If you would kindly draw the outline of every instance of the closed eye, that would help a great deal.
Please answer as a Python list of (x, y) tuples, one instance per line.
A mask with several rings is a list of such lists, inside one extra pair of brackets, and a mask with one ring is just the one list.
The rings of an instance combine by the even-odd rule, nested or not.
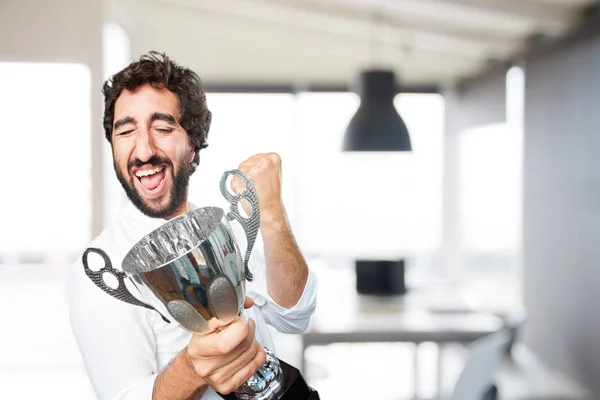
[(135, 130), (132, 129), (130, 130), (125, 130), (117, 133), (118, 136), (126, 135), (131, 133)]

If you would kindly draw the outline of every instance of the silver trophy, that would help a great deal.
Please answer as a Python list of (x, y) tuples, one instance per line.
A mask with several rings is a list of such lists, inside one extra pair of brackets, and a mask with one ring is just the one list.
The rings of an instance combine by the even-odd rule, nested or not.
[[(228, 324), (240, 317), (244, 309), (245, 289), (245, 279), (252, 280), (252, 275), (247, 265), (259, 228), (260, 214), (257, 195), (252, 181), (239, 170), (226, 171), (220, 182), (221, 192), (231, 205), (230, 211), (226, 214), (222, 208), (206, 207), (190, 211), (171, 220), (147, 235), (131, 248), (122, 261), (122, 272), (113, 268), (107, 254), (99, 248), (88, 248), (83, 256), (83, 263), (86, 274), (102, 290), (119, 300), (158, 311), (166, 322), (174, 321), (186, 330), (198, 334), (207, 334), (213, 330), (211, 320), (215, 319)], [(289, 397), (286, 392), (295, 392), (294, 398), (318, 398), (317, 394), (305, 385), (301, 377), (287, 373), (288, 367), (293, 368), (277, 359), (269, 349), (265, 348), (267, 359), (264, 365), (244, 384), (233, 393), (224, 397), (229, 399), (250, 400), (283, 399)], [(247, 247), (243, 260), (237, 243), (228, 222), (235, 219), (243, 226), (247, 239)], [(245, 181), (246, 188), (238, 194), (232, 194), (227, 187), (227, 181), (230, 175), (236, 176)], [(104, 259), (105, 266), (98, 271), (90, 270), (87, 259), (90, 252), (98, 254)], [(125, 279), (129, 279), (143, 296), (143, 302), (131, 294), (125, 284)], [(107, 285), (102, 277), (106, 273), (112, 274), (120, 282), (116, 289)], [(251, 212), (249, 217), (242, 216), (238, 209), (244, 199), (250, 204)], [(293, 383), (299, 378), (301, 387)]]

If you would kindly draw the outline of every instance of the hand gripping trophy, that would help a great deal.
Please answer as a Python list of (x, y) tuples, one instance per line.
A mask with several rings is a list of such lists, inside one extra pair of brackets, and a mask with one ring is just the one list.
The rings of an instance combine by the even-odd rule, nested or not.
[[(244, 309), (245, 279), (252, 281), (252, 275), (248, 267), (249, 258), (259, 230), (260, 212), (253, 182), (239, 170), (232, 170), (224, 173), (220, 183), (221, 192), (231, 205), (229, 213), (217, 207), (206, 207), (193, 210), (172, 219), (150, 233), (133, 246), (124, 258), (122, 264), (123, 272), (113, 268), (108, 255), (100, 249), (88, 247), (83, 256), (83, 263), (86, 274), (103, 291), (122, 301), (157, 311), (170, 324), (173, 320), (184, 329), (196, 334), (206, 334), (211, 332), (210, 320), (215, 319), (227, 324), (240, 317)], [(271, 351), (265, 348), (267, 360), (250, 379), (234, 392), (223, 397), (230, 400), (308, 400), (319, 399), (318, 393), (307, 386), (297, 369), (277, 359)], [(234, 219), (241, 223), (247, 238), (247, 247), (243, 260), (237, 243), (228, 222)], [(236, 176), (245, 181), (246, 187), (242, 192), (234, 195), (227, 190), (227, 180), (230, 175)], [(101, 270), (94, 271), (89, 268), (87, 259), (90, 252), (102, 256), (105, 264)], [(143, 296), (144, 301), (139, 300), (130, 293), (125, 284), (126, 277), (130, 280)], [(238, 211), (238, 207), (243, 199), (250, 203), (251, 213), (249, 217), (242, 216)], [(106, 272), (117, 278), (119, 285), (115, 290), (106, 284), (103, 277)]]

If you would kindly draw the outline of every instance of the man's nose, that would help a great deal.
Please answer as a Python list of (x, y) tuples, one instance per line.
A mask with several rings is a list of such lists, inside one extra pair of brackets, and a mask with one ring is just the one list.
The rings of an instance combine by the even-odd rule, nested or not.
[(144, 129), (139, 129), (136, 140), (135, 155), (140, 161), (145, 162), (147, 161), (156, 154), (156, 150), (153, 138), (151, 134), (148, 130)]

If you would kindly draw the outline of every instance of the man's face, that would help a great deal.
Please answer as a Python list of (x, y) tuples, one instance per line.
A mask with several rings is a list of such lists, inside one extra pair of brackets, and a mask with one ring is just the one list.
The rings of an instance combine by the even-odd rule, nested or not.
[(194, 155), (193, 147), (187, 133), (179, 124), (180, 112), (176, 95), (165, 89), (157, 89), (145, 84), (134, 91), (123, 90), (116, 102), (112, 138), (112, 145), (115, 171), (119, 180), (131, 201), (145, 214), (152, 217), (169, 219), (186, 208), (188, 179), (192, 172), (190, 164)]

